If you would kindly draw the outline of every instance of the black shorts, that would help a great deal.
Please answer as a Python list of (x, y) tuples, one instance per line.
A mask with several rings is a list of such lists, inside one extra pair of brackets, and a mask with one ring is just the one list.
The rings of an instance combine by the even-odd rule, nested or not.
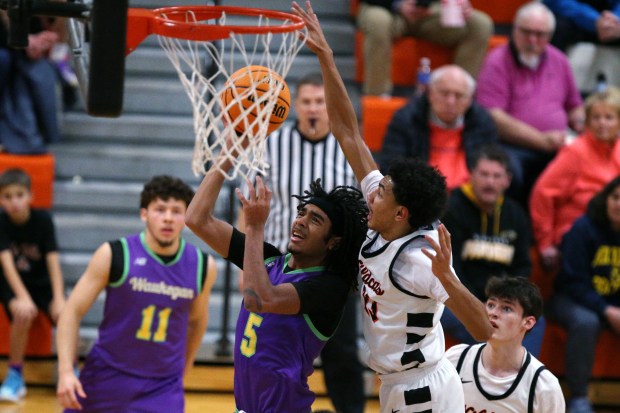
[[(38, 285), (31, 285), (25, 284), (26, 288), (35, 304), (39, 310), (46, 314), (48, 318), (52, 321), (49, 312), (49, 305), (51, 302), (53, 297), (51, 284)], [(9, 303), (15, 296), (12, 290), (4, 278), (0, 282), (0, 299), (5, 310), (7, 316), (12, 322), (12, 315), (9, 308)]]

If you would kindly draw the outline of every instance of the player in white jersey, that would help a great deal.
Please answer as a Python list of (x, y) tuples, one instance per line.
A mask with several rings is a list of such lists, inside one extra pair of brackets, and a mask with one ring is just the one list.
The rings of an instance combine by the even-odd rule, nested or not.
[(486, 305), (494, 332), (488, 342), (473, 345), (461, 344), (454, 346), (447, 351), (446, 356), (456, 367), (461, 379), (465, 397), (465, 411), (469, 413), (492, 412), (521, 413), (556, 413), (565, 411), (565, 401), (557, 378), (538, 360), (523, 347), (522, 342), (525, 334), (531, 330), (542, 313), (542, 299), (538, 287), (523, 277), (494, 277), (489, 280), (485, 292), (488, 298)]
[(380, 399), (381, 413), (443, 412), (463, 412), (463, 394), (456, 371), (444, 356), (444, 339), (439, 320), (445, 303), (476, 339), (483, 341), (490, 337), (492, 330), (483, 304), (470, 293), (458, 280), (451, 266), (451, 246), (447, 230), (435, 220), (443, 213), (447, 200), (445, 178), (435, 169), (419, 161), (407, 160), (397, 162), (390, 167), (388, 177), (381, 174), (360, 134), (354, 109), (335, 64), (332, 51), (326, 41), (317, 18), (307, 0), (305, 10), (293, 2), (293, 11), (304, 19), (308, 31), (306, 44), (317, 54), (323, 74), (328, 112), (332, 130), (358, 179), (369, 205), (368, 223), (369, 227), (368, 239), (360, 253), (360, 273), (363, 284), (361, 290), (365, 308), (363, 320), (368, 349), (368, 363), (379, 374), (382, 381)]

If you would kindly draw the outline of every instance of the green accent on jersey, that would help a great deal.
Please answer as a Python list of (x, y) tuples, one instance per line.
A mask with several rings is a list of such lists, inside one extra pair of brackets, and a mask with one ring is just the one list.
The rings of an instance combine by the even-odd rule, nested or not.
[(306, 322), (310, 328), (317, 338), (324, 342), (328, 341), (331, 337), (332, 336), (326, 336), (320, 333), (316, 327), (314, 325), (311, 320), (309, 315), (307, 314), (303, 314), (303, 316)]
[(196, 273), (197, 281), (197, 290), (199, 295), (202, 291), (203, 285), (203, 275), (205, 271), (204, 265), (205, 267), (206, 263), (204, 262), (204, 258), (202, 253), (198, 247), (195, 247), (197, 256), (198, 257), (197, 268), (197, 275)]
[(140, 232), (140, 240), (143, 246), (149, 255), (159, 263), (163, 266), (171, 266), (177, 263), (180, 259), (184, 250), (185, 244), (185, 240), (182, 238), (180, 238), (179, 247), (176, 255), (173, 260), (166, 264), (161, 259), (157, 254), (153, 252), (147, 244), (145, 238), (145, 231)]

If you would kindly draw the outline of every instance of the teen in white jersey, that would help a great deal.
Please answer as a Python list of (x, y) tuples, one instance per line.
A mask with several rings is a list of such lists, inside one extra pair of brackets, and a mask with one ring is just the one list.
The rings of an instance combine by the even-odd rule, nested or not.
[(565, 401), (557, 378), (538, 360), (523, 347), (522, 342), (525, 335), (532, 329), (542, 312), (542, 299), (538, 287), (523, 277), (493, 277), (488, 282), (485, 293), (488, 298), (486, 305), (488, 314), (494, 329), (493, 336), (485, 343), (472, 345), (462, 344), (451, 347), (445, 355), (455, 366), (460, 375), (465, 397), (465, 411), (470, 413), (491, 412), (522, 413), (556, 413), (565, 411)]
[[(459, 282), (450, 265), (451, 251), (448, 231), (436, 221), (445, 207), (447, 196), (444, 178), (433, 168), (420, 162), (411, 160), (396, 163), (385, 178), (379, 171), (360, 134), (354, 109), (335, 64), (332, 51), (326, 41), (317, 18), (307, 0), (305, 10), (293, 2), (293, 11), (303, 18), (308, 29), (307, 44), (318, 56), (324, 80), (328, 113), (333, 134), (338, 140), (361, 186), (369, 205), (369, 237), (360, 253), (360, 274), (364, 285), (361, 289), (365, 307), (363, 321), (369, 356), (368, 363), (380, 376), (382, 383), (380, 394), (381, 412), (462, 412), (464, 399), (458, 376), (454, 368), (444, 357), (444, 339), (439, 320), (445, 303), (478, 340), (484, 341), (490, 336), (492, 329), (483, 305)], [(436, 254), (428, 252), (432, 247)]]

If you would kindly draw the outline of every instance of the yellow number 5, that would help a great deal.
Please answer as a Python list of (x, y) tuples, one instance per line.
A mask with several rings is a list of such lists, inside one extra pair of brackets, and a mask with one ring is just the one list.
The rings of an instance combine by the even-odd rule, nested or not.
[(243, 338), (240, 346), (240, 350), (243, 355), (247, 357), (252, 357), (256, 353), (257, 337), (256, 333), (255, 328), (260, 327), (264, 318), (259, 315), (254, 313), (250, 313), (248, 320), (245, 327), (244, 334), (245, 338)]

